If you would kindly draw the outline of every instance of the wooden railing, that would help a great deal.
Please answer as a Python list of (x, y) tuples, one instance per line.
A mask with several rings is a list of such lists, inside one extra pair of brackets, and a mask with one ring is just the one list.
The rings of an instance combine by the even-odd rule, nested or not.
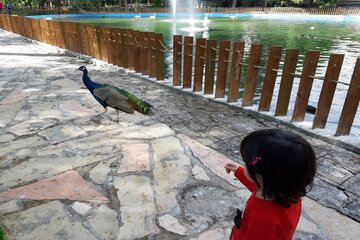
[[(294, 78), (300, 78), (299, 86), (291, 120), (297, 122), (303, 122), (314, 78), (323, 81), (323, 83), (312, 125), (313, 128), (325, 128), (333, 98), (336, 91), (337, 84), (344, 84), (349, 87), (335, 135), (349, 135), (358, 108), (360, 97), (360, 57), (356, 62), (350, 83), (345, 83), (338, 81), (344, 58), (344, 54), (330, 54), (325, 76), (315, 76), (320, 52), (311, 50), (306, 53), (301, 74), (295, 71), (298, 65), (299, 49), (286, 49), (284, 59), (282, 47), (270, 47), (265, 67), (260, 65), (263, 48), (262, 44), (252, 44), (247, 61), (245, 61), (245, 42), (220, 41), (219, 48), (217, 40), (207, 40), (203, 38), (183, 37), (179, 35), (173, 36), (173, 48), (166, 48), (163, 43), (163, 35), (150, 32), (143, 32), (126, 29), (110, 28), (78, 23), (41, 20), (11, 16), (0, 15), (0, 28), (29, 38), (90, 56), (143, 74), (161, 80), (165, 79), (165, 71), (164, 52), (172, 52), (173, 85), (185, 88), (193, 88), (193, 92), (202, 92), (206, 94), (213, 94), (215, 98), (224, 98), (229, 102), (239, 102), (239, 91), (243, 65), (247, 66), (241, 102), (242, 107), (254, 106), (254, 97), (260, 68), (265, 71), (264, 78), (262, 85), (258, 111), (270, 111), (276, 79), (281, 76), (280, 86), (274, 116), (287, 116)], [(228, 86), (226, 82), (229, 78)]]
[[(345, 8), (341, 7), (337, 8), (306, 8), (284, 7), (252, 7), (228, 8), (209, 7), (207, 8), (197, 8), (195, 12), (206, 13), (220, 13), (235, 14), (239, 13), (262, 14), (299, 14), (304, 15), (308, 14), (313, 15), (347, 15), (360, 16), (360, 8)], [(133, 13), (170, 13), (173, 11), (168, 8), (140, 7), (134, 8), (130, 8), (126, 11), (124, 7), (113, 7), (84, 8), (83, 9), (75, 8), (49, 9), (39, 9), (17, 8), (13, 9), (13, 14), (22, 15), (20, 16), (29, 15), (27, 16), (34, 15), (59, 14), (87, 13), (122, 13), (126, 12)], [(179, 8), (177, 13), (187, 13), (188, 10)]]
[[(360, 57), (356, 62), (350, 83), (339, 82), (339, 78), (345, 54), (330, 54), (325, 76), (315, 76), (320, 55), (320, 51), (307, 51), (301, 73), (295, 72), (298, 65), (299, 49), (286, 49), (284, 58), (282, 59), (283, 47), (271, 47), (267, 59), (265, 66), (260, 66), (263, 45), (252, 43), (247, 61), (244, 60), (244, 42), (236, 42), (232, 44), (228, 41), (220, 41), (220, 47), (216, 48), (218, 41), (199, 38), (194, 41), (193, 37), (184, 37), (177, 35), (172, 38), (174, 43), (173, 60), (173, 85), (185, 88), (193, 88), (194, 92), (201, 91), (205, 94), (214, 94), (214, 98), (227, 98), (227, 102), (235, 102), (239, 101), (240, 80), (243, 66), (248, 66), (246, 71), (241, 107), (253, 106), (256, 87), (258, 83), (260, 69), (265, 70), (264, 79), (262, 85), (258, 111), (270, 111), (270, 107), (277, 77), (281, 78), (274, 116), (287, 116), (295, 76), (300, 80), (291, 122), (303, 122), (312, 86), (314, 79), (324, 81), (313, 121), (312, 128), (325, 128), (336, 89), (337, 84), (343, 84), (349, 87), (335, 135), (349, 135), (357, 110), (360, 98)], [(226, 97), (226, 82), (229, 64), (231, 64), (230, 77)], [(192, 79), (191, 68), (194, 64), (194, 74)], [(280, 61), (284, 61), (281, 70)], [(191, 57), (195, 51), (195, 58)]]

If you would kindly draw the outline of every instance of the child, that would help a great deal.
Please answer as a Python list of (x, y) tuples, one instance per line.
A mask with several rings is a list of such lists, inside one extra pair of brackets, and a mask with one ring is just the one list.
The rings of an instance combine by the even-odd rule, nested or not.
[(301, 212), (301, 197), (306, 195), (306, 187), (311, 184), (314, 178), (316, 170), (315, 154), (310, 144), (300, 136), (292, 133), (276, 129), (267, 129), (253, 132), (244, 138), (240, 147), (241, 155), (245, 163), (244, 167), (231, 163), (224, 165), (227, 173), (234, 172), (235, 175), (252, 193), (246, 204), (243, 215), (239, 209), (238, 214), (234, 219), (235, 223), (230, 236), (230, 240), (273, 240), (277, 239), (282, 240), (291, 240), (299, 220)]

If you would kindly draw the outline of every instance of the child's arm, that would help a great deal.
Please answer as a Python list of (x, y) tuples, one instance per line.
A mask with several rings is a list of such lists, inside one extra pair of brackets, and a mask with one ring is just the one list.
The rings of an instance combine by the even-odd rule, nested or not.
[(237, 164), (231, 163), (227, 163), (225, 166), (226, 171), (229, 175), (230, 172), (234, 172), (235, 177), (246, 187), (252, 192), (255, 192), (257, 189), (256, 184), (247, 178), (244, 173), (244, 167), (241, 166)]

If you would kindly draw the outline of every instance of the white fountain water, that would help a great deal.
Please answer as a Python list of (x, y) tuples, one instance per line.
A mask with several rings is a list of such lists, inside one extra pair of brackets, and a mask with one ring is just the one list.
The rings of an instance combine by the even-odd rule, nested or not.
[[(191, 26), (187, 27), (183, 27), (178, 30), (185, 32), (188, 32), (190, 36), (195, 36), (193, 35), (197, 32), (204, 32), (203, 36), (209, 37), (208, 36), (208, 31), (210, 28), (210, 21), (207, 17), (207, 16), (202, 20), (196, 19), (194, 9), (196, 9), (195, 2), (194, 0), (183, 0), (179, 1), (175, 0), (171, 0), (172, 13), (174, 22), (180, 22), (180, 23), (184, 22), (189, 24)], [(197, 24), (198, 23), (202, 23), (203, 26), (201, 27), (196, 26)]]

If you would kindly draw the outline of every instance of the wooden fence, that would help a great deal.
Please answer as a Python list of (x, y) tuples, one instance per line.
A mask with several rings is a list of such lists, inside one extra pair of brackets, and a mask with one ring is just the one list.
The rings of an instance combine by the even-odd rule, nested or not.
[(71, 22), (64, 22), (41, 19), (40, 20), (15, 16), (10, 16), (0, 15), (0, 28), (23, 36), (32, 39), (72, 51), (84, 54), (106, 62), (110, 63), (132, 70), (146, 74), (159, 80), (164, 80), (165, 76), (165, 72), (163, 39), (163, 35), (151, 32), (143, 32), (127, 29), (112, 28)]
[[(192, 87), (194, 92), (201, 91), (205, 94), (214, 94), (214, 98), (226, 98), (228, 102), (239, 102), (239, 91), (243, 65), (247, 67), (241, 103), (243, 107), (253, 106), (260, 68), (265, 71), (264, 79), (261, 88), (261, 94), (258, 111), (270, 111), (276, 79), (280, 74), (281, 78), (274, 116), (287, 116), (294, 78), (300, 78), (299, 86), (293, 111), (292, 122), (303, 122), (306, 110), (314, 79), (322, 80), (323, 84), (313, 122), (312, 128), (325, 128), (335, 92), (337, 84), (343, 84), (348, 85), (348, 90), (335, 135), (349, 135), (358, 108), (360, 97), (360, 58), (358, 58), (354, 67), (352, 78), (349, 84), (338, 81), (344, 58), (344, 54), (330, 54), (325, 76), (315, 76), (320, 55), (319, 51), (307, 51), (301, 73), (296, 73), (299, 53), (299, 49), (286, 49), (284, 59), (282, 47), (271, 47), (267, 59), (266, 66), (260, 66), (260, 62), (263, 48), (262, 44), (252, 44), (247, 62), (244, 55), (245, 42), (220, 41), (219, 48), (217, 40), (207, 40), (203, 38), (183, 37), (179, 35), (173, 36), (173, 48), (167, 49), (163, 44), (163, 35), (155, 33), (104, 27), (78, 23), (52, 21), (0, 15), (0, 28), (4, 29), (29, 38), (90, 56), (161, 80), (165, 79), (165, 71), (164, 52), (173, 52), (173, 85), (188, 88)], [(282, 70), (280, 68), (280, 62), (283, 58)], [(227, 87), (226, 79), (230, 79)], [(227, 76), (230, 68), (230, 77)]]
[[(349, 15), (360, 16), (360, 8), (346, 8), (342, 7), (332, 8), (307, 8), (285, 7), (245, 7), (233, 8), (211, 7), (207, 7), (205, 8), (197, 8), (196, 11), (202, 13), (216, 13), (239, 14), (243, 13), (260, 14), (291, 14), (314, 15)], [(58, 14), (97, 13), (122, 13), (126, 12), (135, 13), (169, 13), (173, 11), (168, 8), (140, 7), (134, 8), (130, 8), (127, 10), (123, 7), (113, 6), (115, 7), (108, 7), (86, 8), (81, 9), (77, 8), (48, 9), (34, 9), (24, 8), (14, 8), (12, 12), (15, 14), (24, 16), (25, 15), (35, 15)], [(179, 13), (184, 12), (186, 13), (189, 10), (180, 8), (176, 11)]]
[[(350, 83), (338, 82), (344, 58), (344, 54), (330, 54), (325, 76), (315, 76), (320, 55), (320, 51), (307, 51), (301, 73), (295, 72), (298, 64), (299, 49), (286, 49), (282, 69), (279, 68), (283, 50), (281, 47), (271, 47), (267, 59), (266, 66), (260, 66), (263, 45), (259, 44), (252, 44), (246, 65), (244, 61), (244, 42), (234, 42), (231, 47), (230, 41), (221, 41), (217, 49), (217, 41), (199, 38), (194, 42), (193, 36), (183, 38), (179, 34), (173, 37), (174, 43), (173, 60), (173, 85), (188, 88), (193, 87), (193, 91), (202, 91), (206, 94), (214, 94), (215, 98), (227, 98), (227, 102), (237, 102), (240, 88), (240, 82), (243, 65), (247, 66), (242, 99), (242, 107), (253, 106), (256, 87), (258, 83), (259, 70), (263, 69), (265, 73), (261, 89), (261, 94), (258, 111), (270, 111), (276, 79), (280, 73), (281, 78), (274, 116), (287, 116), (294, 80), (297, 76), (300, 80), (292, 117), (292, 122), (302, 122), (304, 119), (314, 79), (324, 81), (313, 121), (312, 128), (325, 128), (336, 89), (337, 84), (343, 84), (348, 85), (348, 90), (335, 135), (349, 135), (358, 108), (360, 97), (360, 57), (356, 62)], [(230, 79), (226, 97), (226, 81), (230, 63)], [(191, 72), (192, 60), (195, 66), (193, 79), (191, 79)], [(192, 57), (195, 51), (195, 58)]]

